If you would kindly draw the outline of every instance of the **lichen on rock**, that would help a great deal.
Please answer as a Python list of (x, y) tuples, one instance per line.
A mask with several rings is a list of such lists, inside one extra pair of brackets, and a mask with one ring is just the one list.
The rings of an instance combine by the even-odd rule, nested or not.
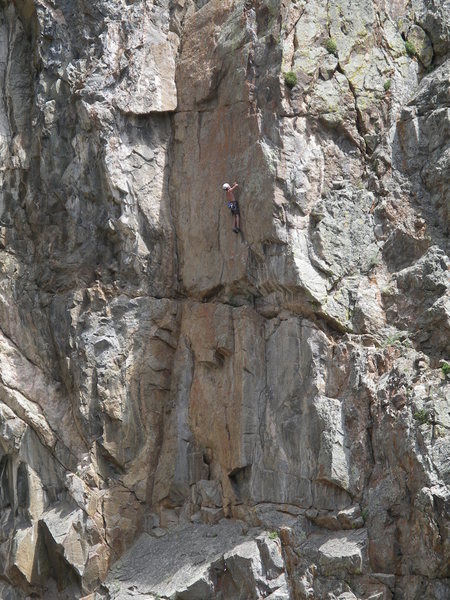
[[(124, 600), (128, 598), (297, 600), (306, 598), (442, 600), (450, 595), (448, 521), (450, 493), (448, 393), (449, 331), (448, 261), (449, 135), (449, 20), (446, 0), (384, 3), (379, 0), (90, 0), (0, 0), (0, 596), (5, 599)], [(237, 181), (242, 231), (235, 233), (222, 188), (224, 181)]]

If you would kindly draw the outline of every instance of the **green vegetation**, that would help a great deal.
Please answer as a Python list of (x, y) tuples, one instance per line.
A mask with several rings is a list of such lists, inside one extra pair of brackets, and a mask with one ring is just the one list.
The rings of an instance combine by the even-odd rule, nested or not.
[(386, 338), (381, 345), (383, 349), (390, 346), (394, 346), (408, 348), (412, 348), (412, 343), (407, 337), (405, 333), (400, 332)]
[(278, 539), (278, 532), (276, 531), (271, 531), (267, 533), (269, 534), (268, 535), (269, 539), (274, 540)]
[(366, 523), (369, 513), (368, 509), (367, 508), (363, 508), (365, 509), (362, 509), (361, 514), (364, 524)]
[(284, 74), (284, 77), (285, 85), (290, 89), (294, 88), (297, 83), (297, 76), (294, 72), (290, 71)]
[(414, 419), (418, 421), (420, 425), (422, 425), (428, 423), (429, 419), (429, 412), (424, 409), (420, 409), (420, 410), (414, 413)]
[(391, 80), (389, 79), (385, 81), (384, 85), (384, 89), (387, 93), (390, 90), (391, 86)]
[(390, 336), (384, 340), (383, 345), (382, 343), (383, 348), (390, 346), (397, 345), (401, 345), (400, 336), (400, 334), (396, 334), (392, 336)]
[(450, 374), (450, 363), (444, 361), (441, 367), (442, 373), (446, 376)]
[(369, 270), (372, 269), (380, 264), (380, 254), (381, 253), (377, 252), (370, 258), (369, 263)]
[(408, 55), (412, 57), (416, 56), (417, 54), (416, 48), (415, 47), (413, 43), (408, 40), (406, 40), (405, 43), (405, 49)]
[(333, 38), (328, 38), (325, 45), (326, 50), (337, 57), (338, 55), (338, 50), (336, 40)]

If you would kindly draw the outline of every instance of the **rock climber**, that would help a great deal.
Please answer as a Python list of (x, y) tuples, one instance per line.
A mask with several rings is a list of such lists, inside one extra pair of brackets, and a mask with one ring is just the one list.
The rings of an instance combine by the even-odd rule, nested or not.
[(228, 203), (228, 207), (231, 211), (234, 216), (234, 223), (233, 232), (238, 233), (240, 232), (240, 213), (238, 201), (234, 198), (234, 190), (238, 187), (238, 183), (236, 181), (231, 187), (228, 183), (224, 183), (222, 187), (226, 194), (226, 198)]

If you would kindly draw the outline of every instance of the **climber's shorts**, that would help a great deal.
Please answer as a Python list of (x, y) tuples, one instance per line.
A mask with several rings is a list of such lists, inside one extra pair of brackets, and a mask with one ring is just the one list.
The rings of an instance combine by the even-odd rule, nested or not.
[(235, 202), (230, 202), (229, 201), (228, 206), (231, 211), (233, 215), (239, 215), (240, 213), (239, 206), (237, 201), (233, 201)]

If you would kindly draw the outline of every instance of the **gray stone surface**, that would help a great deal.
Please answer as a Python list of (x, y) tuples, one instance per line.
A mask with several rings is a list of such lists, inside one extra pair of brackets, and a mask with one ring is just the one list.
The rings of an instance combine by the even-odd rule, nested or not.
[[(10, 599), (107, 600), (140, 596), (192, 599), (309, 598), (432, 600), (448, 598), (449, 431), (448, 396), (449, 329), (448, 258), (449, 106), (449, 0), (350, 1), (220, 0), (0, 0), (0, 596)], [(237, 180), (243, 230), (236, 236), (221, 185)], [(298, 78), (291, 90), (284, 80), (289, 70)], [(406, 39), (415, 45), (414, 57), (405, 50)]]
[(144, 533), (128, 552), (116, 563), (104, 584), (112, 600), (135, 598), (162, 597), (171, 599), (180, 598), (187, 600), (204, 600), (216, 598), (219, 593), (229, 599), (239, 597), (258, 598), (262, 592), (266, 595), (275, 594), (273, 598), (288, 599), (280, 542), (272, 540), (265, 534), (244, 535), (242, 523), (223, 520), (218, 524), (211, 527), (204, 525), (192, 525), (176, 530), (159, 540)]

